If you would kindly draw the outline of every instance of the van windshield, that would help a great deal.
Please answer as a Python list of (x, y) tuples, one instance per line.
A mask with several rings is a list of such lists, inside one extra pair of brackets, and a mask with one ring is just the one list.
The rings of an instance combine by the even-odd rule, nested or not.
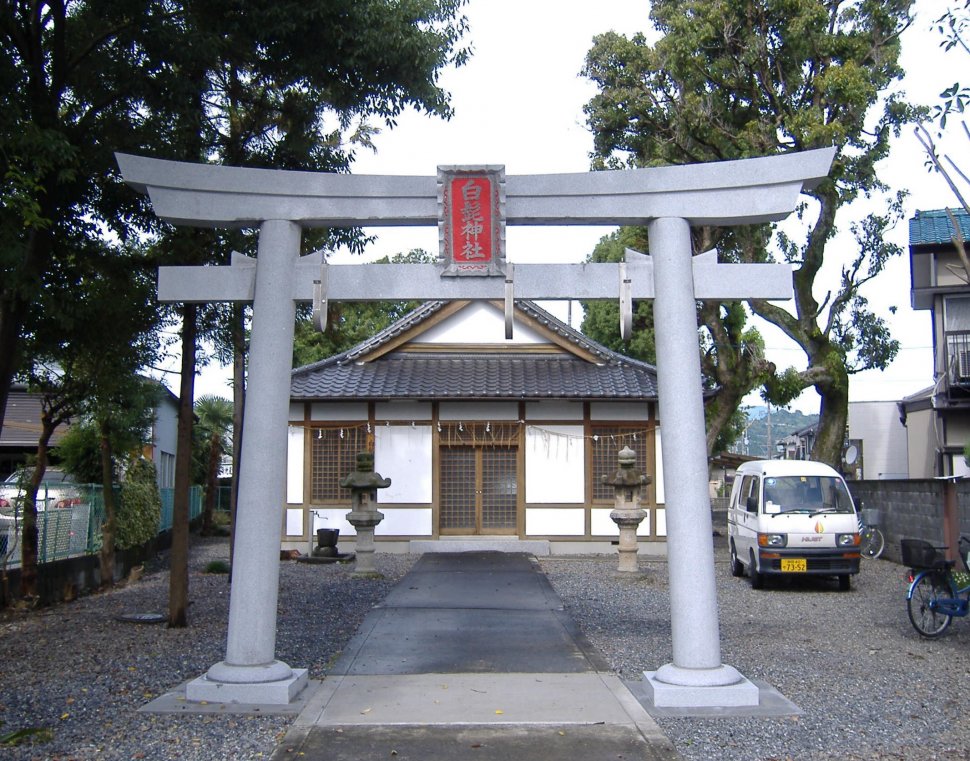
[(770, 514), (794, 512), (801, 513), (819, 513), (823, 512), (846, 513), (854, 512), (852, 501), (847, 489), (841, 478), (825, 476), (786, 476), (764, 478), (764, 512)]

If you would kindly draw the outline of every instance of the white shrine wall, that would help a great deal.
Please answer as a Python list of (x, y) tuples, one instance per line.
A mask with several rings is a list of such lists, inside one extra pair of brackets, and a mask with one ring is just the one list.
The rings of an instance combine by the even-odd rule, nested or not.
[[(356, 535), (346, 518), (348, 505), (315, 505), (308, 501), (310, 472), (309, 439), (314, 424), (372, 427), (376, 471), (391, 481), (391, 486), (376, 493), (379, 508), (386, 518), (376, 527), (376, 536), (388, 539), (432, 538), (434, 534), (436, 421), (476, 423), (518, 421), (523, 427), (522, 468), (519, 479), (522, 536), (599, 541), (617, 538), (618, 529), (609, 516), (612, 506), (587, 502), (588, 480), (603, 475), (587, 473), (590, 442), (585, 423), (612, 423), (651, 422), (649, 404), (628, 402), (593, 402), (588, 405), (568, 399), (526, 402), (420, 402), (317, 402), (291, 405), (287, 455), (286, 505), (283, 540), (302, 545), (320, 528), (337, 528), (343, 538)], [(661, 451), (659, 428), (653, 426), (655, 462), (653, 473), (655, 501), (637, 532), (643, 538), (666, 537)]]

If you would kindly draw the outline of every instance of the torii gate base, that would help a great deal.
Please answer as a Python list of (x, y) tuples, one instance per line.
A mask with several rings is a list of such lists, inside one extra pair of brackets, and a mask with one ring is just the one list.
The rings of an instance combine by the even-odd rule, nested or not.
[(229, 267), (161, 268), (159, 278), (160, 301), (253, 301), (249, 381), (244, 429), (226, 658), (188, 686), (187, 700), (199, 702), (287, 704), (307, 685), (307, 673), (274, 659), (292, 343), (296, 300), (311, 301), (314, 279), (331, 300), (492, 299), (525, 299), (620, 299), (626, 326), (632, 299), (654, 298), (659, 399), (667, 513), (672, 662), (644, 675), (659, 707), (757, 706), (758, 688), (721, 660), (695, 300), (786, 299), (792, 295), (791, 269), (785, 265), (721, 265), (711, 256), (692, 257), (690, 225), (733, 225), (782, 220), (795, 208), (800, 192), (825, 178), (835, 151), (830, 149), (756, 159), (678, 167), (506, 178), (506, 221), (522, 225), (648, 225), (651, 254), (622, 264), (516, 265), (514, 277), (442, 277), (437, 265), (365, 265), (328, 269), (320, 259), (299, 256), (303, 226), (438, 225), (438, 184), (434, 177), (353, 176), (195, 165), (118, 155), (125, 181), (150, 195), (157, 216), (178, 225), (260, 229), (258, 260), (237, 257)]

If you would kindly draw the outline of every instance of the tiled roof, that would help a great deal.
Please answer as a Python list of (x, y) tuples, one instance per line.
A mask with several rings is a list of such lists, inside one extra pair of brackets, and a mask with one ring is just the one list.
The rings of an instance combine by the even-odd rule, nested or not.
[(292, 371), (291, 398), (296, 399), (453, 399), (472, 400), (495, 399), (611, 399), (644, 400), (657, 398), (656, 371), (652, 365), (627, 358), (597, 344), (530, 302), (516, 302), (518, 308), (562, 337), (598, 358), (597, 364), (570, 353), (544, 354), (507, 350), (484, 353), (426, 352), (410, 353), (405, 350), (389, 353), (369, 362), (358, 361), (396, 336), (413, 327), (441, 309), (445, 302), (428, 302), (382, 332), (344, 353)]
[[(945, 208), (940, 210), (918, 211), (909, 221), (909, 246), (951, 244), (951, 235), (953, 228)], [(964, 209), (951, 209), (959, 224), (964, 239), (970, 242), (970, 217)]]
[(496, 399), (657, 399), (656, 375), (644, 365), (627, 363), (594, 364), (573, 355), (429, 353), (411, 354), (403, 352), (388, 355), (369, 363), (337, 363), (294, 371), (291, 384), (291, 398), (296, 399), (450, 399), (473, 400)]

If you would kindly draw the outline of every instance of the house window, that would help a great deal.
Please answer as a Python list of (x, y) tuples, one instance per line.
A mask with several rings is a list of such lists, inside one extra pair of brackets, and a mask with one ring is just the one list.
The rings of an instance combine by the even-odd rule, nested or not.
[[(636, 453), (636, 466), (643, 475), (652, 476), (652, 471), (648, 466), (648, 432), (641, 427), (619, 426), (606, 426), (592, 425), (591, 430), (592, 471), (590, 480), (592, 484), (592, 497), (594, 501), (600, 502), (604, 501), (612, 503), (615, 497), (615, 491), (611, 485), (602, 483), (602, 475), (612, 476), (619, 467), (618, 452), (625, 447), (631, 448)], [(647, 488), (641, 489), (641, 502), (647, 502)]]
[(358, 426), (318, 428), (310, 429), (311, 443), (311, 502), (347, 502), (350, 498), (350, 491), (338, 485), (356, 466), (356, 455), (362, 451), (374, 451), (363, 424)]
[(962, 384), (970, 381), (970, 298), (962, 297), (950, 297), (945, 299), (944, 306), (944, 326), (947, 355), (946, 359), (948, 372), (953, 381), (958, 381)]
[(175, 460), (175, 455), (167, 452), (161, 452), (159, 457), (158, 470), (158, 482), (160, 488), (173, 488), (174, 484)]

